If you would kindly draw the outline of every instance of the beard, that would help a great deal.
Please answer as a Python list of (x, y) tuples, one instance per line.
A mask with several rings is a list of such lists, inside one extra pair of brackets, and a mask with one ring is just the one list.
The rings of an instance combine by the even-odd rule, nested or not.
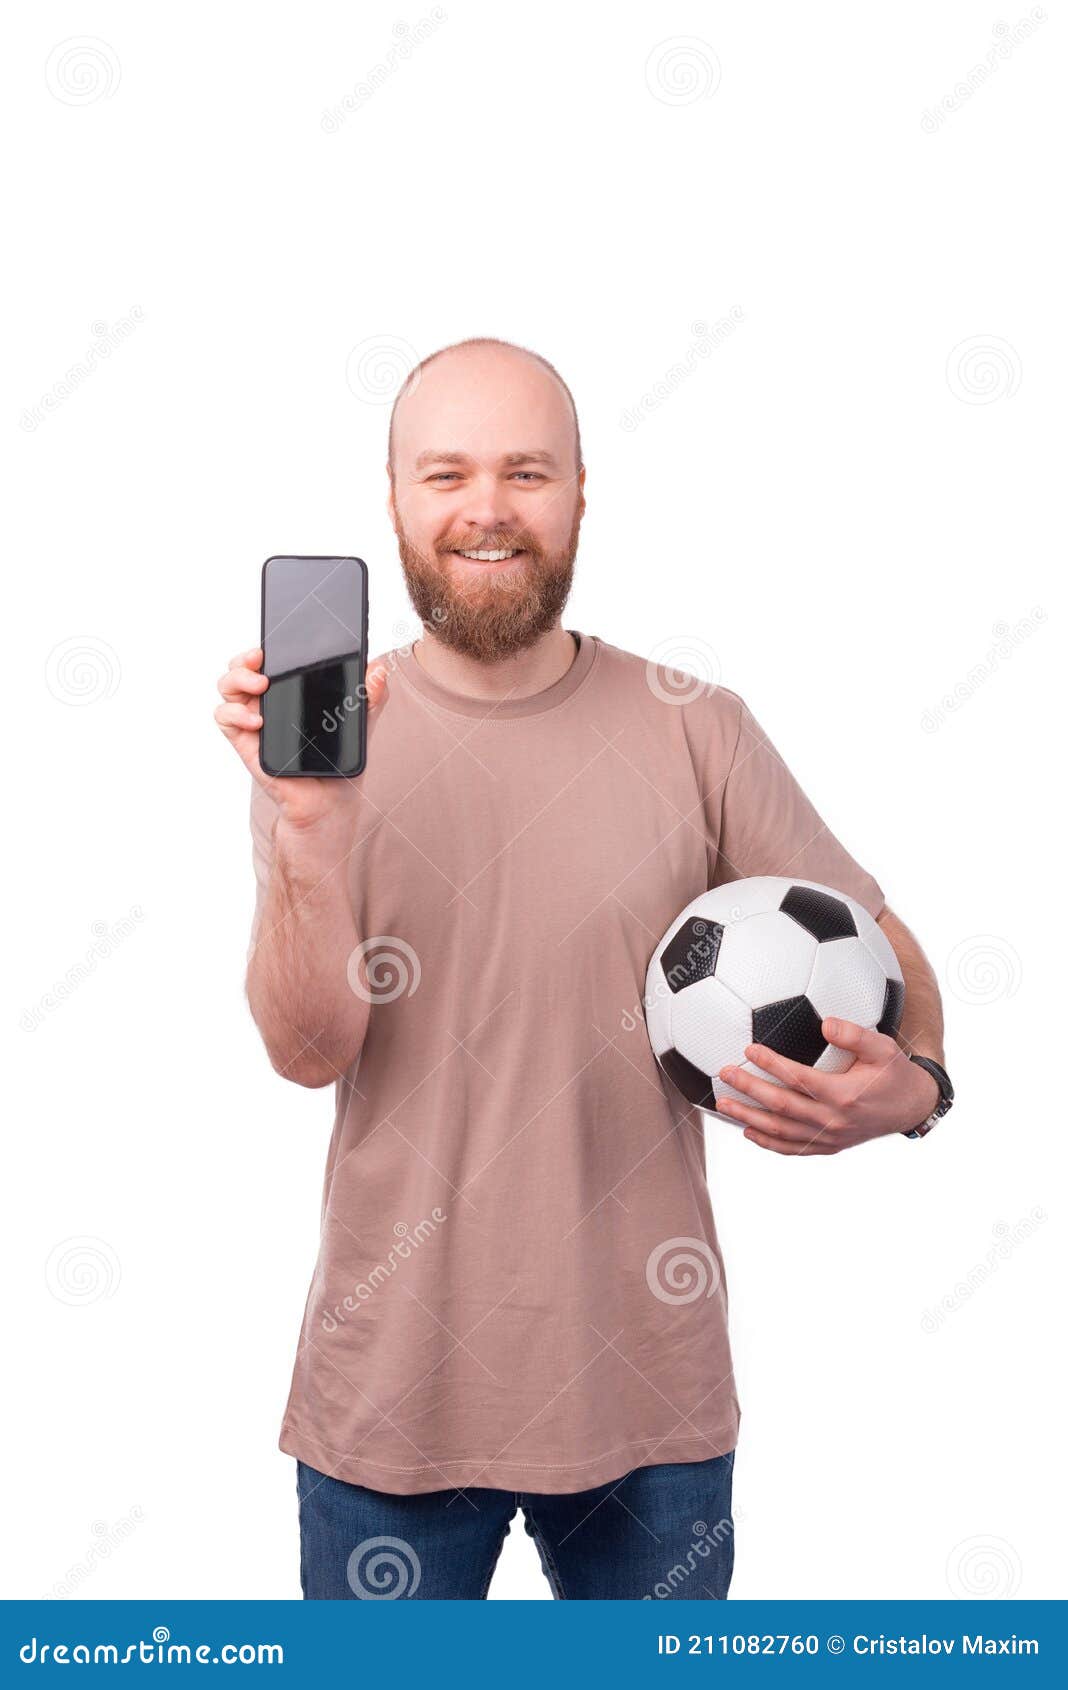
[[(431, 558), (410, 541), (398, 516), (397, 533), (400, 558), (411, 603), (422, 624), (445, 646), (483, 662), (495, 662), (525, 650), (557, 623), (571, 590), (581, 516), (578, 499), (566, 549), (557, 553), (546, 552), (525, 530), (508, 536), (456, 537), (444, 541)], [(477, 565), (465, 570), (463, 579), (453, 578), (448, 555), (462, 545), (465, 550), (521, 550), (524, 555), (507, 564), (480, 572)]]

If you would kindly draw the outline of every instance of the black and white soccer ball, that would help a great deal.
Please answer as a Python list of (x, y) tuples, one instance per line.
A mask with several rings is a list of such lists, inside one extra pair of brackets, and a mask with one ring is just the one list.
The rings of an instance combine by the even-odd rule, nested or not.
[(904, 1000), (903, 976), (895, 952), (874, 918), (855, 899), (815, 882), (777, 877), (753, 877), (730, 882), (699, 895), (674, 921), (653, 954), (646, 976), (645, 1016), (652, 1049), (664, 1071), (689, 1102), (712, 1112), (718, 1098), (737, 1098), (754, 1106), (755, 1100), (716, 1077), (727, 1063), (776, 1084), (783, 1083), (745, 1057), (745, 1047), (754, 1042), (823, 1072), (840, 1073), (852, 1066), (853, 1054), (827, 1043), (820, 1028), (823, 1019), (832, 1015), (894, 1037), (899, 1029)]

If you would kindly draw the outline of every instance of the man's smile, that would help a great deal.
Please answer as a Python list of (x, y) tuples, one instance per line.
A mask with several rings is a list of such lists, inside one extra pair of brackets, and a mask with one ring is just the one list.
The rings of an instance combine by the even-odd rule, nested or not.
[(522, 549), (470, 550), (454, 548), (451, 554), (483, 567), (494, 568), (511, 562), (526, 555)]

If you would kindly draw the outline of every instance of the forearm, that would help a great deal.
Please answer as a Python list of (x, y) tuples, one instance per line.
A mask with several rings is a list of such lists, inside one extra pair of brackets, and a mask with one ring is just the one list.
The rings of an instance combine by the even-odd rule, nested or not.
[(888, 908), (879, 916), (879, 925), (884, 931), (898, 958), (905, 984), (905, 1002), (897, 1041), (907, 1053), (925, 1056), (945, 1065), (942, 1003), (936, 977), (914, 935)]
[(347, 833), (340, 827), (292, 828), (280, 817), (275, 827), (273, 866), (246, 980), (247, 999), (274, 1068), (285, 1077), (307, 1086), (324, 1086), (341, 1075), (356, 1058), (366, 1032), (370, 1004), (349, 986), (349, 961), (359, 942), (347, 886)]

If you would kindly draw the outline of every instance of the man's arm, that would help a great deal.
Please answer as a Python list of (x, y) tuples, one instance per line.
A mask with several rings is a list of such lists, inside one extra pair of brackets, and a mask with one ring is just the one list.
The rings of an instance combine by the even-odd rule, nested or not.
[[(222, 700), (214, 717), (253, 778), (250, 815), (257, 893), (246, 979), (246, 996), (275, 1071), (300, 1084), (318, 1088), (342, 1076), (358, 1057), (368, 1027), (370, 995), (363, 961), (352, 957), (359, 944), (348, 888), (348, 864), (359, 801), (357, 784), (343, 780), (271, 778), (261, 767), (259, 756), (262, 697), (270, 683), (262, 671), (264, 651), (257, 646), (235, 656), (218, 684)], [(368, 666), (365, 691), (368, 712), (377, 713), (386, 695), (386, 666), (380, 662)], [(358, 967), (357, 991), (353, 989), (350, 966)]]
[(897, 1043), (908, 1053), (928, 1057), (945, 1066), (944, 1045), (944, 1024), (941, 999), (936, 977), (922, 949), (912, 933), (887, 905), (876, 918), (898, 957), (905, 984), (905, 1002)]
[(294, 826), (281, 815), (275, 824), (272, 868), (246, 978), (246, 995), (273, 1067), (282, 1076), (309, 1087), (321, 1087), (339, 1078), (355, 1060), (363, 1043), (369, 1016), (369, 1001), (350, 988), (348, 964), (359, 943), (347, 886), (348, 846), (351, 833), (343, 815), (305, 827)]

